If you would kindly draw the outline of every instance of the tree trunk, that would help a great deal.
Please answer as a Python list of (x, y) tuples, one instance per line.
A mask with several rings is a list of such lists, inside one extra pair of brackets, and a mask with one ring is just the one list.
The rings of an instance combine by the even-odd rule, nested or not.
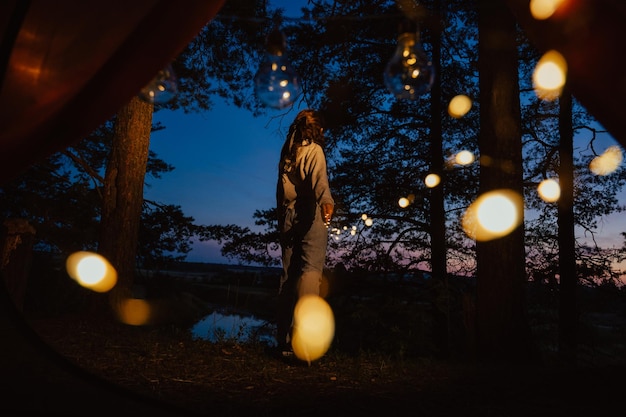
[(118, 272), (118, 283), (110, 293), (111, 306), (116, 311), (123, 299), (130, 297), (136, 266), (136, 258), (140, 217), (142, 209), (144, 180), (147, 167), (152, 120), (153, 106), (135, 97), (117, 113), (111, 152), (105, 175), (99, 252), (108, 259)]
[(559, 128), (560, 132), (559, 157), (560, 161), (559, 170), (559, 181), (561, 189), (561, 193), (558, 203), (558, 225), (560, 305), (559, 318), (559, 356), (566, 362), (572, 364), (576, 363), (577, 336), (578, 316), (576, 298), (576, 291), (577, 283), (575, 253), (574, 217), (573, 206), (574, 202), (573, 187), (573, 178), (574, 174), (573, 157), (572, 97), (567, 87), (563, 91), (560, 100)]
[[(436, 76), (431, 92), (431, 134), (430, 141), (431, 171), (441, 177), (440, 185), (431, 189), (430, 198), (430, 207), (431, 267), (433, 278), (437, 284), (437, 295), (435, 299), (433, 310), (434, 314), (434, 338), (439, 355), (446, 358), (449, 354), (449, 333), (450, 295), (448, 285), (446, 244), (445, 231), (444, 187), (445, 183), (443, 164), (442, 126), (441, 79), (440, 75), (441, 67), (441, 34), (439, 26), (432, 29), (432, 60)], [(436, 10), (440, 9), (438, 2), (435, 3)]]
[[(523, 195), (521, 128), (518, 76), (518, 65), (515, 21), (505, 4), (488, 0), (479, 0), (479, 54), (480, 124), (479, 144), (481, 165), (479, 190), (481, 194), (490, 190), (506, 188)], [(507, 236), (487, 242), (477, 242), (477, 259), (478, 267), (476, 307), (476, 353), (479, 360), (488, 360), (512, 362), (529, 358), (530, 334), (525, 315), (525, 286), (526, 282), (525, 265), (524, 230), (522, 224)]]

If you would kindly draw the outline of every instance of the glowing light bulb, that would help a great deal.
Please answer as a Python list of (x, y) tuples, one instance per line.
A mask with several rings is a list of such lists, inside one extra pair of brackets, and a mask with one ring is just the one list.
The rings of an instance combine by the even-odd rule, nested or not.
[(531, 0), (529, 6), (531, 14), (534, 18), (540, 20), (544, 20), (550, 18), (564, 1), (565, 0)]
[(82, 286), (97, 292), (106, 292), (112, 289), (117, 283), (117, 272), (107, 259), (97, 253), (86, 251), (79, 251), (71, 254), (66, 260), (66, 269), (69, 276)]
[(441, 179), (438, 174), (431, 173), (426, 176), (424, 180), (425, 184), (428, 188), (433, 188), (440, 184)]
[(177, 93), (178, 87), (177, 79), (173, 70), (169, 63), (165, 68), (159, 71), (149, 84), (142, 88), (138, 95), (140, 99), (153, 104), (164, 104), (172, 100)]
[(415, 22), (406, 19), (401, 25), (396, 51), (386, 66), (384, 73), (384, 81), (387, 88), (397, 99), (415, 99), (419, 96), (429, 91), (433, 83), (435, 73), (434, 68), (422, 48)]
[(465, 150), (462, 150), (455, 155), (455, 162), (460, 165), (468, 165), (474, 162), (475, 158), (473, 154), (469, 151)]
[(461, 94), (453, 97), (449, 103), (448, 107), (448, 111), (449, 115), (455, 118), (460, 118), (464, 116), (469, 112), (472, 106), (472, 100), (467, 96)]
[(517, 192), (510, 190), (503, 189), (501, 190), (494, 190), (481, 195), (467, 208), (462, 217), (462, 227), (468, 237), (480, 241), (487, 241), (496, 239), (508, 235), (523, 222), (523, 198)]
[(329, 304), (321, 297), (314, 295), (305, 295), (298, 300), (294, 310), (294, 319), (292, 347), (296, 356), (300, 359), (309, 362), (321, 358), (328, 350), (334, 337), (335, 329), (335, 321), (333, 312)]
[(539, 195), (541, 199), (547, 202), (555, 202), (559, 200), (560, 194), (560, 185), (556, 180), (552, 179), (545, 179), (538, 185), (537, 190)]
[(295, 100), (301, 92), (300, 80), (298, 75), (292, 67), (286, 56), (286, 44), (284, 35), (277, 28), (268, 35), (266, 42), (266, 53), (263, 60), (260, 64), (257, 72), (254, 78), (255, 89), (255, 93), (258, 99), (265, 105), (274, 108), (281, 109), (290, 106)]
[(589, 163), (589, 168), (593, 174), (603, 176), (611, 173), (618, 169), (623, 160), (623, 156), (620, 147), (616, 146), (611, 146), (605, 150), (603, 154), (597, 156)]
[(567, 63), (564, 57), (558, 51), (552, 50), (545, 53), (540, 59), (534, 69), (532, 78), (535, 94), (541, 99), (548, 101), (554, 101), (560, 96), (567, 77)]

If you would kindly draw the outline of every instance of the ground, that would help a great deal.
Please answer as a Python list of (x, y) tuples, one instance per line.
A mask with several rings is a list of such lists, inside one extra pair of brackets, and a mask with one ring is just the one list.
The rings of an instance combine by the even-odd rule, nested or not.
[[(43, 291), (41, 297), (32, 296), (28, 314), (19, 314), (8, 299), (0, 297), (0, 416), (33, 416), (109, 417), (113, 415), (137, 415), (155, 417), (192, 416), (351, 416), (388, 416), (408, 413), (418, 416), (479, 416), (483, 417), (530, 416), (613, 416), (624, 414), (622, 401), (626, 371), (626, 307), (622, 293), (587, 299), (581, 321), (579, 363), (567, 366), (556, 362), (554, 313), (543, 298), (529, 310), (529, 320), (537, 339), (542, 341), (542, 356), (536, 360), (516, 363), (478, 363), (467, 357), (435, 358), (428, 350), (429, 303), (416, 302), (427, 293), (423, 287), (371, 288), (364, 294), (364, 286), (350, 290), (351, 299), (339, 297), (332, 300), (336, 313), (337, 334), (328, 354), (311, 363), (283, 360), (261, 343), (224, 340), (217, 343), (194, 339), (186, 326), (175, 323), (161, 323), (141, 326), (124, 324), (109, 317), (75, 312), (71, 309), (45, 308), (47, 299), (66, 307), (72, 298)], [(272, 303), (264, 296), (227, 286), (217, 298), (222, 302), (237, 300), (236, 306), (258, 312)], [(202, 299), (174, 296), (175, 305), (190, 305), (196, 319), (206, 313), (194, 310), (216, 295), (193, 289)], [(357, 349), (347, 341), (358, 339)]]
[(29, 415), (108, 416), (122, 409), (127, 413), (155, 416), (215, 415), (242, 416), (364, 416), (397, 415), (406, 412), (418, 416), (615, 416), (614, 408), (621, 409), (623, 367), (568, 367), (480, 365), (470, 363), (429, 359), (400, 360), (373, 354), (347, 355), (332, 351), (314, 363), (287, 362), (273, 355), (261, 346), (232, 343), (213, 343), (195, 340), (172, 327), (141, 328), (83, 316), (35, 320), (24, 327), (14, 322), (4, 323), (6, 335), (24, 342), (12, 352), (18, 358), (9, 363), (5, 354), (3, 369), (13, 370), (16, 375), (5, 390), (4, 415)]

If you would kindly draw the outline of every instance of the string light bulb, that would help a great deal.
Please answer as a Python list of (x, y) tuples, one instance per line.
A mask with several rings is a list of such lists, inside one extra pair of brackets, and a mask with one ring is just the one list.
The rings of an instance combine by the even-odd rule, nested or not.
[(429, 91), (434, 81), (435, 71), (432, 63), (428, 58), (423, 49), (420, 40), (420, 36), (417, 29), (417, 25), (413, 20), (405, 19), (400, 25), (398, 43), (395, 52), (387, 64), (384, 73), (384, 81), (387, 88), (397, 99), (409, 99), (413, 100)]
[(170, 63), (168, 65), (157, 73), (150, 83), (145, 86), (139, 93), (139, 98), (149, 103), (156, 104), (164, 104), (172, 100), (178, 92), (178, 84), (176, 76)]
[(301, 92), (301, 85), (299, 76), (292, 67), (286, 56), (286, 42), (284, 34), (278, 29), (274, 29), (266, 38), (266, 51), (263, 59), (254, 78), (255, 89), (255, 93), (258, 99), (265, 105), (273, 108), (280, 109), (290, 106), (295, 100)]

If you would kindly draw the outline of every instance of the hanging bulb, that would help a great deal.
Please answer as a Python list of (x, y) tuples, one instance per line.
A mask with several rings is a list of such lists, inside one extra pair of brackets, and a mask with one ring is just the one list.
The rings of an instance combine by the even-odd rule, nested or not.
[(397, 99), (415, 99), (419, 96), (429, 91), (433, 83), (435, 74), (433, 65), (429, 60), (422, 48), (417, 29), (417, 25), (412, 20), (406, 20), (401, 24), (398, 39), (398, 44), (395, 53), (387, 64), (384, 73), (384, 81), (387, 88)]
[(255, 88), (256, 95), (261, 102), (270, 107), (281, 109), (291, 105), (300, 93), (301, 91), (299, 76), (293, 69), (286, 57), (286, 44), (284, 34), (279, 30), (275, 28), (268, 36), (266, 42), (266, 52), (264, 57), (254, 78)]
[(167, 66), (158, 72), (151, 82), (142, 89), (139, 94), (139, 98), (147, 102), (155, 104), (164, 104), (170, 101), (177, 93), (177, 80), (170, 63)]

